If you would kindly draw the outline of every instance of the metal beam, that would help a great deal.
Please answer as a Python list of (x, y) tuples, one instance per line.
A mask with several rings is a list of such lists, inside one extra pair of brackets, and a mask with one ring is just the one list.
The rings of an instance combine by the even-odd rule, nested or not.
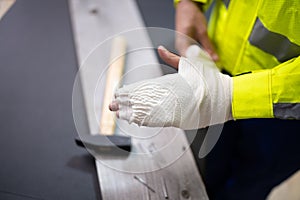
[[(197, 168), (187, 140), (183, 131), (175, 128), (154, 128), (138, 127), (134, 125), (128, 125), (127, 122), (117, 121), (118, 127), (117, 134), (129, 133), (133, 137), (132, 141), (133, 145), (132, 152), (127, 158), (119, 158), (110, 156), (96, 155), (96, 162), (99, 180), (103, 200), (140, 199), (183, 199), (208, 199), (203, 182)], [(149, 78), (157, 77), (162, 75), (161, 69), (154, 52), (152, 44), (148, 35), (136, 4), (134, 0), (69, 0), (74, 33), (79, 63), (82, 64), (85, 58), (89, 55), (88, 59), (85, 60), (82, 70), (81, 79), (88, 118), (90, 132), (94, 134), (98, 132), (99, 122), (103, 99), (102, 99), (105, 86), (99, 78), (104, 71), (109, 61), (110, 44), (108, 38), (115, 34), (123, 32), (122, 35), (127, 38), (128, 44), (125, 73), (124, 83), (126, 84)], [(101, 42), (102, 48), (93, 49)], [(94, 99), (100, 100), (96, 104), (94, 107)], [(134, 31), (125, 32), (131, 29), (137, 29)], [(136, 66), (142, 66), (137, 69)], [(89, 52), (94, 49), (92, 53)]]

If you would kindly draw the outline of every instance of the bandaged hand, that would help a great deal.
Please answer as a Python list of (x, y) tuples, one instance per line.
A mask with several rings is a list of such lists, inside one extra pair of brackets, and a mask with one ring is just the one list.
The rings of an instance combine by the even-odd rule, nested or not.
[(115, 99), (110, 105), (110, 110), (117, 112), (117, 116), (121, 119), (127, 120), (130, 123), (134, 123), (141, 126), (160, 127), (173, 126), (187, 130), (201, 128), (216, 124), (223, 123), (228, 120), (232, 119), (231, 112), (232, 81), (231, 77), (220, 73), (218, 69), (207, 53), (197, 46), (194, 45), (189, 47), (186, 53), (187, 58), (182, 57), (180, 58), (160, 46), (158, 50), (161, 57), (166, 63), (174, 67), (178, 67), (178, 73), (163, 76), (158, 78), (147, 80), (124, 86), (115, 92)]

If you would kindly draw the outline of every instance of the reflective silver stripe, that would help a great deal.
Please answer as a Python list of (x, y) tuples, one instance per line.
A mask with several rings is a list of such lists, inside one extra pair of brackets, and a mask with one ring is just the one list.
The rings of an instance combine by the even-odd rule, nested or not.
[(223, 0), (224, 5), (225, 3), (226, 8), (228, 8), (230, 1), (231, 0)]
[(275, 118), (288, 119), (300, 119), (300, 103), (275, 103), (277, 104), (273, 104), (273, 110), (274, 116)]
[(267, 30), (262, 23), (259, 18), (257, 18), (253, 29), (251, 34), (249, 38), (249, 42), (253, 45), (270, 54), (271, 54), (276, 57), (278, 61), (283, 62), (300, 55), (300, 46), (291, 42), (286, 36), (276, 33)]

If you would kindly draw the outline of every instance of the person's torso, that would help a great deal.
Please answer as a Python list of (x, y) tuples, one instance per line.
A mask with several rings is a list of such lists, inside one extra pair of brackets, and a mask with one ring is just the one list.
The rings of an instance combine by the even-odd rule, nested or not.
[(296, 0), (230, 0), (220, 0), (215, 2), (215, 6), (210, 20), (209, 29), (209, 34), (216, 46), (219, 55), (221, 59), (221, 64), (224, 69), (234, 75), (250, 71), (272, 68), (283, 62), (300, 55), (300, 1)]

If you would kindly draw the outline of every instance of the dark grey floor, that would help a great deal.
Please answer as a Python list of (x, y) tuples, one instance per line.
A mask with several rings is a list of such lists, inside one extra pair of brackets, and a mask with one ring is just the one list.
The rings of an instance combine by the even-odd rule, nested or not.
[(0, 22), (0, 145), (0, 199), (100, 199), (96, 174), (93, 159), (86, 151), (75, 146), (73, 139), (76, 135), (72, 114), (72, 89), (77, 67), (67, 3), (65, 0), (19, 0)]
[[(35, 199), (53, 199), (57, 200), (64, 199), (101, 199), (93, 158), (83, 149), (76, 147), (73, 140), (76, 134), (72, 116), (72, 87), (77, 68), (76, 58), (67, 3), (67, 0), (18, 0), (14, 6), (0, 22), (0, 196), (0, 200)], [(171, 0), (137, 0), (146, 20), (146, 25), (173, 28), (173, 17), (174, 11)]]

